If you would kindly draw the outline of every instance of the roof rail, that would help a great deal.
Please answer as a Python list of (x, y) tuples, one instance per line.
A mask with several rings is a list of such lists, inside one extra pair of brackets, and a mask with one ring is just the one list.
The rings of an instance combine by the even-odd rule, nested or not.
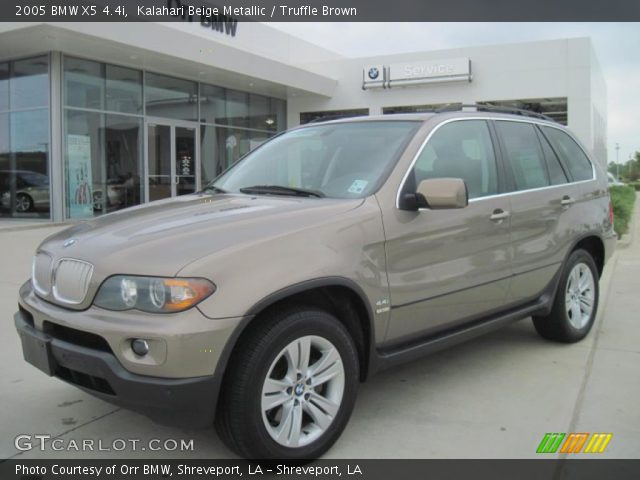
[(453, 103), (435, 110), (436, 113), (459, 111), (473, 108), (476, 112), (484, 111), (498, 113), (506, 113), (541, 119), (552, 122), (557, 123), (554, 119), (541, 113), (526, 110), (513, 107), (497, 106), (486, 104), (467, 104)]
[(308, 124), (317, 123), (322, 122), (350, 118), (354, 118), (358, 117), (367, 116), (366, 114), (336, 114), (334, 115), (320, 116), (313, 119), (305, 123)]

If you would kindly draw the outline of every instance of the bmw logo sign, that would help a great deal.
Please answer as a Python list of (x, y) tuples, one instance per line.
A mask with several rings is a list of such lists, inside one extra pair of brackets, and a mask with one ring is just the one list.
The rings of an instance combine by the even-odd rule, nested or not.
[(379, 71), (378, 68), (374, 67), (371, 67), (368, 72), (368, 77), (372, 80), (373, 80), (377, 79), (379, 75)]

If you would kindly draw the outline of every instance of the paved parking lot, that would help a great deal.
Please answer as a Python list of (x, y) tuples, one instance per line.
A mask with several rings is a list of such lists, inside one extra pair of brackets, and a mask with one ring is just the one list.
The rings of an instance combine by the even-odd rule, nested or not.
[[(596, 326), (588, 339), (576, 345), (560, 345), (541, 340), (528, 319), (482, 338), (386, 372), (361, 386), (352, 421), (326, 458), (531, 458), (545, 432), (613, 432), (613, 437), (604, 458), (640, 458), (640, 450), (640, 298), (640, 222), (635, 222), (635, 242), (627, 242), (606, 268), (601, 285), (601, 303)], [(193, 440), (193, 451), (171, 452), (170, 457), (217, 458), (231, 457), (212, 429), (194, 431), (158, 426), (144, 417), (102, 402), (56, 379), (47, 377), (23, 361), (12, 318), (19, 286), (29, 275), (31, 256), (37, 244), (57, 227), (0, 229), (0, 380), (0, 458), (86, 457), (100, 458), (167, 457), (167, 452), (142, 450), (149, 439)], [(18, 451), (13, 442), (19, 434), (48, 435), (60, 439), (59, 446), (94, 439), (94, 452)], [(103, 449), (122, 446), (115, 439), (127, 439), (127, 448), (121, 451), (97, 451), (99, 439)], [(140, 439), (139, 450), (133, 453), (129, 439)]]

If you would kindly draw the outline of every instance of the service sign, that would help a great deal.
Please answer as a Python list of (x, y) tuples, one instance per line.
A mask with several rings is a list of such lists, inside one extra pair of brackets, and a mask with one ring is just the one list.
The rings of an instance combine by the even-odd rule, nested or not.
[(463, 81), (470, 82), (472, 78), (471, 69), (471, 62), (469, 58), (457, 58), (432, 61), (410, 62), (387, 65), (364, 65), (363, 73), (362, 89), (377, 88), (387, 88), (435, 83)]
[(456, 58), (433, 61), (413, 62), (405, 63), (391, 64), (389, 68), (389, 81), (390, 85), (406, 83), (429, 83), (433, 81), (471, 81), (471, 63), (469, 58)]

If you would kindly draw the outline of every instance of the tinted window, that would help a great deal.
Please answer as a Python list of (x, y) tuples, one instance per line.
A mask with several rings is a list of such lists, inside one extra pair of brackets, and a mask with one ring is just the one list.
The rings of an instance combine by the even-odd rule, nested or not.
[(546, 127), (541, 127), (544, 133), (549, 140), (553, 148), (569, 171), (574, 181), (588, 180), (593, 178), (593, 171), (591, 163), (588, 158), (582, 150), (572, 138), (564, 132), (556, 128)]
[(490, 195), (497, 193), (497, 177), (495, 156), (489, 130), (485, 120), (465, 120), (446, 124), (438, 129), (433, 135), (419, 156), (414, 167), (414, 177), (416, 186), (423, 180), (431, 178), (460, 178), (465, 181), (469, 194), (469, 198), (475, 198)]
[(511, 169), (517, 191), (549, 186), (549, 182), (544, 157), (533, 125), (526, 123), (517, 122), (497, 121), (496, 126), (501, 137), (507, 162)]
[(567, 183), (568, 179), (558, 158), (546, 139), (540, 133), (538, 136), (543, 150), (547, 165), (551, 185), (557, 185)]
[(549, 186), (549, 180), (541, 147), (534, 126), (528, 123), (512, 122), (496, 122), (496, 126), (501, 137), (507, 162), (513, 174), (516, 190), (525, 190)]

